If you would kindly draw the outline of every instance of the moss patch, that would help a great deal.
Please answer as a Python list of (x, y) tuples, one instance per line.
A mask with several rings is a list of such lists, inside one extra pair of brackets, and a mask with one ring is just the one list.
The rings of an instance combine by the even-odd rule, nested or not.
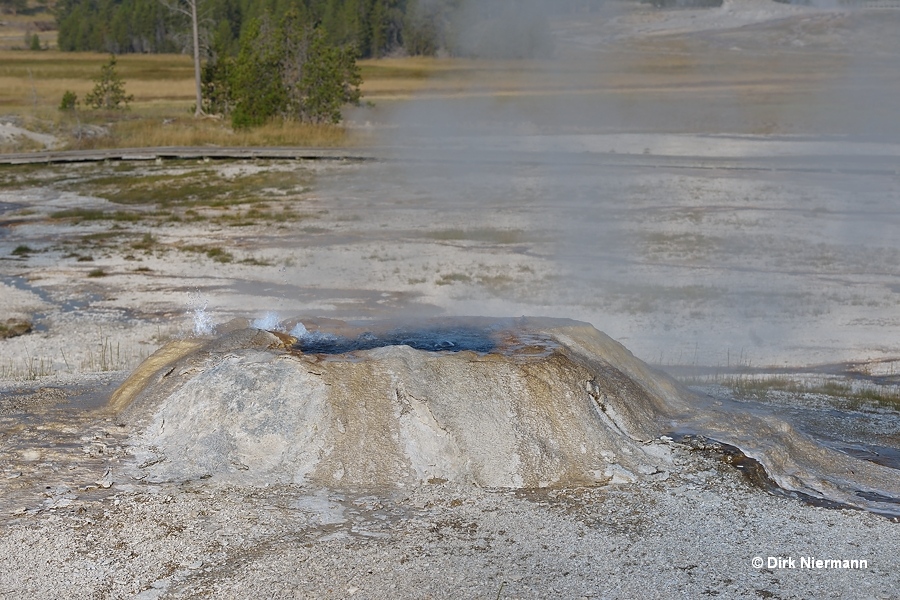
[(5, 339), (15, 337), (26, 334), (32, 331), (33, 324), (29, 321), (13, 319), (9, 319), (5, 321), (0, 321), (0, 339)]

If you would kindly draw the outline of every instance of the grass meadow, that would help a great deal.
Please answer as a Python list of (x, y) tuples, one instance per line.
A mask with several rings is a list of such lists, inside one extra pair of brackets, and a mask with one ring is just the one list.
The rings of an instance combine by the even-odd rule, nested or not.
[[(83, 105), (83, 99), (92, 89), (101, 66), (109, 60), (108, 54), (43, 51), (0, 50), (0, 116), (36, 132), (57, 135), (66, 149), (115, 147), (186, 146), (210, 145), (223, 146), (312, 146), (329, 147), (354, 145), (360, 140), (343, 127), (278, 121), (247, 131), (234, 131), (227, 121), (212, 117), (197, 119), (193, 117), (194, 95), (193, 67), (190, 57), (183, 55), (122, 55), (117, 58), (117, 71), (125, 82), (126, 92), (135, 96), (128, 109), (119, 111), (95, 111)], [(364, 101), (370, 104), (388, 104), (420, 93), (450, 96), (471, 93), (477, 82), (491, 82), (492, 94), (519, 89), (526, 67), (500, 62), (485, 62), (412, 57), (408, 58), (361, 61)], [(41, 143), (22, 138), (0, 144), (0, 152), (43, 150)], [(80, 104), (75, 111), (59, 111), (60, 101), (67, 90), (77, 94)], [(97, 135), (91, 126), (102, 126), (103, 135)]]
[[(94, 79), (110, 56), (96, 53), (65, 53), (51, 51), (0, 51), (0, 115), (32, 131), (56, 135), (67, 149), (83, 149), (111, 147), (188, 146), (208, 145), (227, 146), (338, 146), (349, 144), (347, 132), (341, 127), (284, 122), (241, 132), (233, 131), (228, 122), (215, 118), (193, 119), (194, 93), (193, 67), (189, 57), (178, 55), (125, 55), (117, 57), (117, 70), (125, 82), (126, 92), (134, 96), (134, 100), (125, 111), (95, 111), (80, 104), (75, 111), (60, 111), (59, 105), (64, 93), (70, 91), (76, 93), (81, 103), (94, 86)], [(21, 137), (13, 143), (7, 141), (0, 150), (11, 152), (43, 149), (40, 145)]]
[[(848, 87), (846, 58), (832, 52), (787, 53), (774, 63), (766, 53), (710, 51), (701, 41), (682, 38), (652, 38), (568, 56), (562, 46), (555, 61), (513, 61), (415, 57), (403, 57), (361, 61), (363, 102), (381, 109), (414, 97), (453, 100), (472, 98), (513, 105), (518, 114), (549, 114), (560, 128), (574, 132), (586, 126), (620, 130), (630, 122), (632, 129), (662, 132), (704, 133), (722, 131), (759, 135), (804, 133), (833, 123), (828, 114), (844, 112), (844, 93)], [(166, 146), (352, 146), (367, 142), (364, 132), (350, 128), (280, 121), (246, 132), (235, 132), (222, 118), (193, 118), (194, 90), (192, 61), (188, 55), (119, 55), (117, 69), (134, 100), (126, 111), (94, 111), (82, 105), (75, 111), (58, 110), (64, 92), (73, 91), (82, 101), (91, 90), (108, 54), (59, 52), (51, 47), (44, 51), (0, 49), (0, 123), (4, 118), (35, 132), (54, 134), (65, 149)], [(891, 98), (894, 91), (885, 61), (873, 61), (866, 78), (886, 88), (878, 97)], [(20, 137), (12, 141), (0, 139), (0, 152), (43, 150), (41, 142)], [(864, 119), (893, 118), (892, 104), (886, 102), (868, 107)], [(818, 102), (818, 112), (807, 109)]]
[[(83, 99), (91, 90), (102, 65), (108, 61), (110, 55), (97, 53), (70, 53), (51, 50), (40, 51), (0, 50), (0, 119), (11, 120), (32, 131), (57, 135), (68, 150), (110, 147), (190, 146), (206, 145), (227, 146), (314, 146), (329, 147), (354, 145), (360, 140), (341, 126), (306, 124), (288, 121), (278, 121), (247, 131), (233, 131), (228, 122), (215, 117), (193, 118), (195, 97), (192, 61), (187, 55), (150, 55), (126, 54), (117, 57), (117, 71), (125, 82), (126, 92), (135, 97), (127, 109), (119, 111), (97, 111), (84, 106)], [(361, 61), (363, 102), (378, 104), (409, 98), (412, 94), (453, 95), (471, 93), (473, 81), (491, 81), (494, 88), (516, 89), (522, 68), (499, 62), (465, 61), (412, 57), (408, 58)], [(0, 143), (0, 152), (43, 150), (42, 144), (24, 138), (11, 142)], [(59, 107), (63, 93), (73, 91), (80, 100), (76, 111), (61, 111)], [(102, 126), (104, 135), (91, 135), (91, 126)]]

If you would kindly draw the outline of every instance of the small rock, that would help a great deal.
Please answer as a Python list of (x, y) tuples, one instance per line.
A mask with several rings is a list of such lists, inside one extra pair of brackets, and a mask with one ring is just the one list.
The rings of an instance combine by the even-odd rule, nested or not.
[(42, 454), (41, 454), (40, 450), (33, 449), (29, 449), (22, 452), (22, 459), (31, 462), (35, 461), (40, 460)]
[(151, 583), (151, 587), (157, 589), (164, 589), (168, 587), (170, 583), (170, 578), (164, 578), (155, 581)]
[(636, 477), (629, 471), (617, 464), (613, 464), (606, 469), (604, 473), (606, 476), (610, 478), (609, 483), (615, 485), (620, 484), (633, 483), (636, 481)]

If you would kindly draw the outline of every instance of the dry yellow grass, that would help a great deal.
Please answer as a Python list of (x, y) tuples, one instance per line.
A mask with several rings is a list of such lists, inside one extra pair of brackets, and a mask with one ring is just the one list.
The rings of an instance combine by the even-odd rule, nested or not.
[[(663, 117), (674, 107), (688, 112), (691, 127), (704, 132), (719, 125), (709, 117), (736, 111), (743, 119), (736, 127), (731, 120), (724, 124), (753, 134), (789, 131), (784, 124), (804, 116), (803, 108), (824, 88), (843, 78), (847, 68), (840, 56), (820, 53), (787, 53), (775, 64), (766, 54), (711, 52), (685, 40), (657, 40), (613, 48), (587, 60), (582, 57), (555, 61), (495, 61), (413, 57), (361, 61), (363, 99), (381, 106), (415, 97), (465, 98), (482, 97), (517, 103), (517, 108), (561, 115), (571, 106), (574, 113), (587, 107), (612, 107), (626, 114), (658, 115), (661, 127), (668, 126)], [(60, 135), (73, 147), (100, 146), (209, 145), (305, 145), (328, 146), (355, 144), (361, 140), (338, 127), (312, 126), (289, 122), (277, 123), (248, 132), (232, 132), (225, 121), (190, 118), (194, 102), (193, 69), (188, 55), (125, 55), (118, 57), (118, 70), (134, 100), (129, 110), (106, 114), (82, 108), (74, 114), (62, 114), (57, 108), (64, 92), (71, 89), (83, 100), (109, 55), (83, 53), (0, 51), (0, 114), (14, 114), (29, 122), (29, 129)], [(105, 139), (65, 135), (83, 124), (102, 124), (112, 131)]]
[(111, 136), (69, 140), (69, 147), (78, 149), (120, 147), (220, 146), (300, 146), (335, 147), (349, 145), (351, 138), (343, 127), (331, 125), (314, 125), (288, 121), (278, 121), (248, 130), (233, 131), (227, 123), (215, 118), (195, 119), (187, 114), (178, 118), (161, 120), (148, 118), (137, 118), (118, 122)]
[[(656, 48), (652, 51), (618, 52), (599, 61), (486, 61), (414, 57), (360, 61), (363, 78), (362, 91), (366, 100), (375, 101), (407, 98), (416, 95), (534, 95), (657, 90), (712, 90), (747, 85), (797, 90), (799, 86), (814, 85), (835, 66), (829, 60), (788, 57), (773, 68), (771, 62), (752, 57), (721, 56), (712, 53), (677, 51), (671, 52)], [(16, 112), (57, 106), (64, 92), (69, 89), (83, 98), (93, 87), (93, 80), (109, 57), (105, 54), (83, 53), (0, 51), (0, 111)], [(173, 116), (189, 112), (194, 101), (193, 72), (190, 57), (181, 55), (123, 55), (118, 58), (118, 71), (125, 81), (127, 91), (135, 97), (132, 107), (133, 113), (167, 111)]]
[[(109, 54), (85, 53), (10, 51), (0, 51), (0, 110), (26, 110), (36, 107), (56, 107), (65, 91), (70, 90), (82, 97), (92, 89), (93, 81), (109, 58)], [(363, 78), (363, 93), (368, 98), (384, 95), (400, 97), (424, 91), (437, 93), (468, 88), (475, 82), (509, 83), (515, 79), (516, 69), (502, 62), (495, 63), (414, 57), (399, 59), (368, 60), (360, 62)], [(117, 56), (117, 70), (126, 83), (126, 91), (136, 97), (131, 107), (136, 111), (150, 105), (164, 104), (187, 111), (194, 102), (193, 69), (190, 57), (183, 55), (144, 55), (130, 54)]]
[(603, 55), (552, 61), (531, 60), (517, 61), (441, 59), (417, 57), (361, 61), (365, 97), (376, 102), (405, 99), (414, 96), (491, 96), (495, 97), (613, 95), (664, 93), (680, 96), (687, 94), (739, 94), (745, 89), (772, 94), (798, 94), (820, 86), (823, 80), (842, 70), (841, 60), (832, 56), (814, 55), (794, 55), (785, 57), (775, 65), (766, 57), (708, 52), (700, 47), (690, 47), (679, 41), (657, 42), (647, 48), (640, 45), (617, 48)]
[[(177, 146), (340, 146), (352, 143), (351, 136), (340, 126), (312, 125), (288, 121), (276, 122), (247, 131), (232, 131), (227, 121), (213, 118), (195, 119), (191, 116), (195, 98), (192, 63), (189, 57), (178, 55), (124, 55), (117, 58), (117, 70), (125, 82), (126, 92), (135, 98), (127, 110), (110, 112), (88, 110), (83, 106), (73, 113), (57, 110), (65, 91), (74, 91), (81, 101), (93, 88), (95, 78), (109, 58), (106, 54), (84, 53), (0, 51), (0, 112), (17, 115), (28, 129), (58, 135), (69, 148)], [(110, 130), (109, 136), (95, 137), (78, 135), (78, 127), (91, 124), (102, 125)], [(6, 152), (42, 149), (24, 138), (20, 143), (4, 145), (0, 150)]]
[(596, 87), (594, 75), (596, 71), (596, 64), (574, 64), (552, 61), (530, 60), (515, 61), (505, 60), (483, 60), (413, 57), (361, 61), (364, 95), (371, 100), (388, 100), (408, 98), (414, 95), (443, 96), (520, 95), (554, 93), (582, 90), (585, 86)]
[[(109, 58), (108, 54), (16, 51), (0, 51), (0, 113), (17, 115), (30, 130), (59, 135), (69, 148), (220, 145), (275, 146), (341, 146), (355, 143), (359, 138), (336, 126), (303, 124), (289, 121), (277, 122), (247, 131), (233, 132), (227, 122), (214, 118), (194, 119), (190, 116), (194, 102), (193, 71), (190, 57), (181, 55), (122, 55), (117, 58), (117, 70), (125, 82), (126, 92), (135, 97), (128, 110), (104, 113), (82, 108), (72, 114), (57, 110), (65, 91), (75, 92), (81, 101), (93, 89), (93, 81)], [(469, 81), (483, 72), (488, 78), (507, 71), (500, 63), (491, 67), (471, 61), (450, 61), (425, 58), (409, 58), (360, 62), (364, 78), (363, 91), (365, 99), (383, 100), (408, 97), (416, 93), (453, 94), (469, 89)], [(100, 124), (110, 129), (110, 136), (85, 138), (74, 131), (81, 125)], [(23, 139), (20, 144), (7, 144), (1, 151), (24, 151), (40, 149)]]
[[(641, 76), (615, 67), (599, 73), (595, 64), (562, 64), (539, 61), (488, 61), (408, 57), (359, 61), (363, 77), (362, 91), (365, 99), (371, 101), (402, 99), (417, 95), (434, 96), (536, 94), (575, 92), (628, 87), (636, 84)], [(108, 60), (108, 54), (86, 53), (0, 51), (0, 110), (19, 112), (40, 108), (55, 108), (65, 91), (72, 90), (82, 99), (93, 87), (93, 79)], [(119, 55), (117, 70), (125, 81), (127, 92), (134, 95), (133, 112), (168, 109), (171, 113), (188, 112), (194, 101), (193, 72), (190, 57), (181, 55), (135, 55)]]
[[(109, 54), (89, 53), (68, 53), (53, 51), (0, 51), (0, 109), (17, 111), (58, 106), (64, 92), (70, 90), (82, 97), (93, 89), (93, 79), (99, 74), (101, 66), (109, 60)], [(173, 107), (182, 106), (186, 111), (193, 100), (193, 69), (190, 57), (178, 55), (125, 55), (117, 58), (117, 71), (125, 81), (127, 92), (135, 96), (134, 109), (143, 104), (164, 100), (172, 103)]]

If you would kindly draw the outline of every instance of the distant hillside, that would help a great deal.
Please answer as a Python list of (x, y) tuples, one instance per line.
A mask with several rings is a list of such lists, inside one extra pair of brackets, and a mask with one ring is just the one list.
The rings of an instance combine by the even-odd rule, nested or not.
[[(277, 21), (289, 10), (297, 11), (303, 22), (317, 25), (325, 31), (328, 42), (334, 45), (355, 47), (360, 57), (375, 58), (398, 54), (433, 55), (440, 54), (513, 58), (545, 55), (550, 49), (547, 17), (559, 12), (590, 11), (601, 5), (602, 0), (558, 0), (552, 3), (535, 0), (273, 0), (266, 2), (251, 0), (198, 0), (205, 48), (221, 52), (234, 52), (249, 22), (267, 13)], [(129, 52), (150, 53), (185, 51), (189, 43), (189, 22), (185, 16), (169, 9), (159, 0), (58, 0), (59, 48), (69, 51)]]
[[(57, 0), (0, 0), (0, 49), (44, 49), (55, 48), (57, 44), (57, 21), (54, 12), (57, 4)], [(35, 36), (38, 37), (35, 45)]]

